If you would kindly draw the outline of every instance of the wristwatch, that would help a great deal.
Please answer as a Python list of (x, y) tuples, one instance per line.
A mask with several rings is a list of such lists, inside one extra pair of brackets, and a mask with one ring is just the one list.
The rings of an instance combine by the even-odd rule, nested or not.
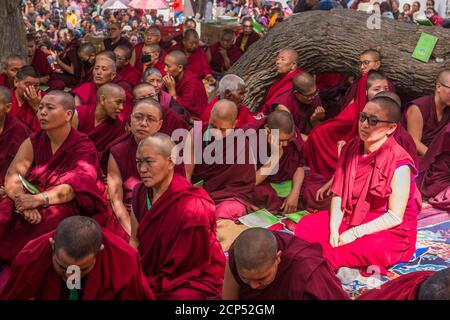
[(45, 204), (41, 207), (44, 207), (45, 208), (49, 206), (49, 200), (48, 193), (46, 192), (41, 193), (43, 196), (45, 200)]

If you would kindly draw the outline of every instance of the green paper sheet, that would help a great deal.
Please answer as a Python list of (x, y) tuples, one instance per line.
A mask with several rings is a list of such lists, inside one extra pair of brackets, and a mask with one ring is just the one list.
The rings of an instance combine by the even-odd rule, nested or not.
[(19, 174), (19, 178), (24, 187), (32, 194), (35, 195), (40, 193), (39, 189)]
[(288, 196), (292, 189), (292, 180), (288, 180), (281, 183), (271, 183), (272, 188), (277, 192), (278, 196), (284, 198)]
[(204, 182), (204, 180), (201, 180), (199, 181), (195, 183), (194, 182), (194, 186), (197, 186), (202, 187)]
[(296, 212), (293, 213), (285, 214), (286, 217), (292, 221), (296, 223), (298, 223), (301, 218), (306, 215), (310, 213), (309, 212), (305, 210)]
[(243, 224), (249, 227), (259, 227), (266, 228), (273, 225), (281, 222), (281, 220), (266, 209), (261, 209), (259, 210), (246, 215), (239, 218), (239, 221)]
[(414, 51), (412, 55), (412, 57), (420, 61), (424, 62), (428, 62), (431, 55), (436, 44), (438, 40), (436, 36), (422, 32)]

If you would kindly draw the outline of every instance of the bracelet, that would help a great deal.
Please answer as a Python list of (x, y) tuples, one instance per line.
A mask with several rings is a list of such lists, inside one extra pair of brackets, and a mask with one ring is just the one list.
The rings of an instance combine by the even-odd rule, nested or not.
[(46, 192), (41, 193), (43, 196), (45, 200), (45, 204), (41, 207), (44, 207), (45, 208), (49, 206), (49, 200), (48, 193)]

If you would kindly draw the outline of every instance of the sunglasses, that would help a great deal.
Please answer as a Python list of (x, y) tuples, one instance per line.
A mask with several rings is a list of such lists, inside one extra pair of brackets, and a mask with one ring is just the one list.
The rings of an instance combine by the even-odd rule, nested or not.
[(369, 126), (375, 127), (378, 123), (396, 123), (392, 121), (388, 121), (380, 120), (375, 116), (369, 116), (363, 112), (360, 112), (359, 115), (359, 121), (362, 123), (364, 123), (367, 119)]

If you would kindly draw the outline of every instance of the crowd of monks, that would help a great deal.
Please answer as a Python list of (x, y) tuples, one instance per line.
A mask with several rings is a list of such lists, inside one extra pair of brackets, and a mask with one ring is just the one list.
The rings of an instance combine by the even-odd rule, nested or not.
[[(253, 112), (244, 103), (246, 84), (238, 75), (224, 74), (256, 38), (248, 33), (236, 41), (234, 33), (225, 30), (219, 42), (205, 51), (194, 28), (186, 28), (183, 37), (163, 46), (158, 28), (149, 27), (143, 43), (133, 48), (112, 41), (110, 49), (97, 54), (92, 44), (75, 45), (69, 32), (60, 75), (50, 72), (32, 38), (28, 39), (29, 66), (21, 56), (11, 55), (6, 60), (0, 79), (0, 299), (174, 299), (350, 299), (336, 274), (347, 268), (357, 269), (366, 277), (375, 266), (384, 275), (393, 264), (408, 262), (415, 252), (418, 216), (424, 204), (449, 212), (450, 206), (450, 69), (437, 73), (433, 94), (405, 103), (395, 92), (395, 86), (382, 72), (381, 53), (371, 49), (361, 52), (357, 79), (337, 74), (312, 75), (297, 67), (302, 53), (289, 48), (278, 51), (275, 61), (277, 80), (268, 87), (261, 111)], [(450, 268), (437, 272), (414, 272), (362, 295), (359, 299), (450, 299)], [(280, 215), (305, 210), (311, 212), (299, 221), (294, 233), (253, 227), (240, 233), (228, 249), (218, 241), (218, 222), (232, 221), (261, 208)], [(79, 266), (82, 286), (74, 289), (67, 285), (70, 266)], [(292, 181), (288, 195), (279, 195), (272, 185)], [(224, 160), (211, 163), (196, 151), (197, 146)], [(259, 134), (246, 136), (237, 144), (232, 133), (238, 129)], [(208, 99), (206, 87), (217, 85), (217, 96)], [(260, 157), (261, 149), (270, 150), (266, 158)], [(220, 148), (210, 149), (216, 141), (222, 141)], [(182, 143), (182, 162), (176, 157)]]

